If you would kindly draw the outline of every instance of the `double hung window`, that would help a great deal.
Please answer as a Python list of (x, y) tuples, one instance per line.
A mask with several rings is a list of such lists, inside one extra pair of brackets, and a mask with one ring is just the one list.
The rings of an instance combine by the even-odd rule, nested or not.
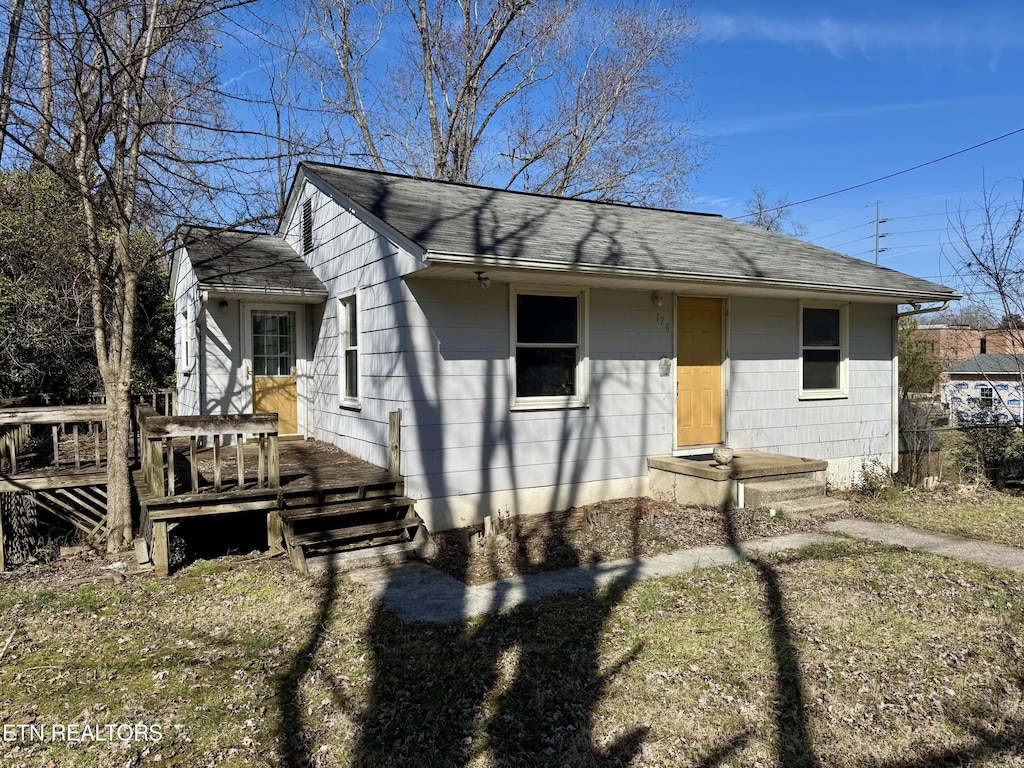
[(588, 295), (586, 290), (566, 291), (512, 287), (511, 295), (511, 327), (513, 407), (568, 407), (585, 405), (587, 400), (587, 323)]
[(357, 406), (359, 402), (359, 331), (357, 294), (339, 299), (338, 309), (339, 331), (338, 337), (339, 399), (340, 404), (348, 406)]
[(848, 392), (847, 378), (848, 310), (846, 304), (821, 304), (801, 303), (800, 338), (801, 398), (825, 398), (846, 396)]

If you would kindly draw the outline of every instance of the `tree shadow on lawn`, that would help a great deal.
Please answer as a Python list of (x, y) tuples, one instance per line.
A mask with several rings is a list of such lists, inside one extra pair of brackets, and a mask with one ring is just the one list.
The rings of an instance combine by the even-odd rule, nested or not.
[[(595, 712), (617, 673), (629, 666), (644, 650), (637, 642), (609, 665), (600, 658), (605, 625), (636, 573), (626, 574), (615, 585), (561, 594), (505, 611), (447, 624), (404, 622), (385, 607), (387, 598), (376, 601), (367, 632), (373, 667), (370, 695), (361, 711), (340, 693), (333, 695), (333, 706), (351, 713), (359, 728), (351, 765), (366, 768), (378, 766), (466, 766), (485, 751), (497, 766), (623, 766), (638, 763), (649, 726), (640, 723), (599, 744), (593, 737)], [(775, 677), (774, 721), (778, 766), (816, 768), (823, 764), (816, 751), (798, 645), (779, 571), (766, 559), (743, 555), (762, 585)], [(337, 597), (337, 574), (327, 571), (312, 632), (277, 680), (280, 763), (289, 768), (317, 764), (307, 729), (300, 688), (304, 677), (313, 668), (328, 631)], [(960, 765), (1019, 749), (1024, 741), (1024, 719), (1002, 717), (998, 727), (992, 726), (999, 701), (988, 706), (965, 709), (954, 717), (965, 736), (957, 748), (939, 749), (903, 760), (866, 763), (874, 768), (917, 768)], [(710, 768), (730, 760), (743, 750), (753, 734), (747, 730), (725, 738), (695, 765)], [(730, 546), (741, 555), (732, 511), (725, 512), (722, 520)], [(551, 533), (553, 547), (564, 544), (565, 531), (558, 527)]]

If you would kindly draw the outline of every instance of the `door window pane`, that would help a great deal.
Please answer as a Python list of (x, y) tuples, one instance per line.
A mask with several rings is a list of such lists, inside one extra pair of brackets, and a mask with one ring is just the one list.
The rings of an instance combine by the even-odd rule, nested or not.
[(252, 318), (253, 371), (255, 375), (282, 377), (291, 376), (294, 368), (294, 313), (274, 313), (266, 311), (253, 311)]

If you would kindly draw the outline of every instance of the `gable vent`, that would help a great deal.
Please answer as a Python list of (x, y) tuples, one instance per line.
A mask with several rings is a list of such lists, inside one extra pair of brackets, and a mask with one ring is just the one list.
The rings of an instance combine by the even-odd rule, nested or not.
[(308, 253), (313, 250), (314, 246), (313, 241), (313, 204), (312, 199), (306, 199), (303, 204), (301, 224), (302, 228), (302, 240), (304, 253)]

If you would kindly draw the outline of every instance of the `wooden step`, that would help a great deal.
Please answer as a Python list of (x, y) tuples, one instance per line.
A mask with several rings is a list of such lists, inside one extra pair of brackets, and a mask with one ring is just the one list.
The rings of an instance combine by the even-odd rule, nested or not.
[(415, 558), (425, 559), (434, 556), (436, 549), (430, 536), (426, 536), (419, 540), (382, 545), (352, 550), (313, 555), (302, 563), (308, 573), (315, 574), (327, 572), (334, 573), (349, 571), (360, 568), (393, 566)]
[(287, 504), (280, 512), (282, 521), (289, 524), (301, 521), (319, 520), (330, 518), (337, 518), (360, 513), (380, 511), (412, 507), (414, 502), (411, 498), (401, 496), (390, 497), (343, 502), (326, 505), (317, 504), (306, 507), (290, 508)]
[(390, 533), (412, 528), (419, 528), (422, 522), (419, 518), (414, 516), (409, 518), (326, 530), (320, 530), (297, 534), (285, 528), (285, 541), (292, 546), (307, 546), (315, 544), (327, 544), (348, 539), (363, 538), (377, 534)]

